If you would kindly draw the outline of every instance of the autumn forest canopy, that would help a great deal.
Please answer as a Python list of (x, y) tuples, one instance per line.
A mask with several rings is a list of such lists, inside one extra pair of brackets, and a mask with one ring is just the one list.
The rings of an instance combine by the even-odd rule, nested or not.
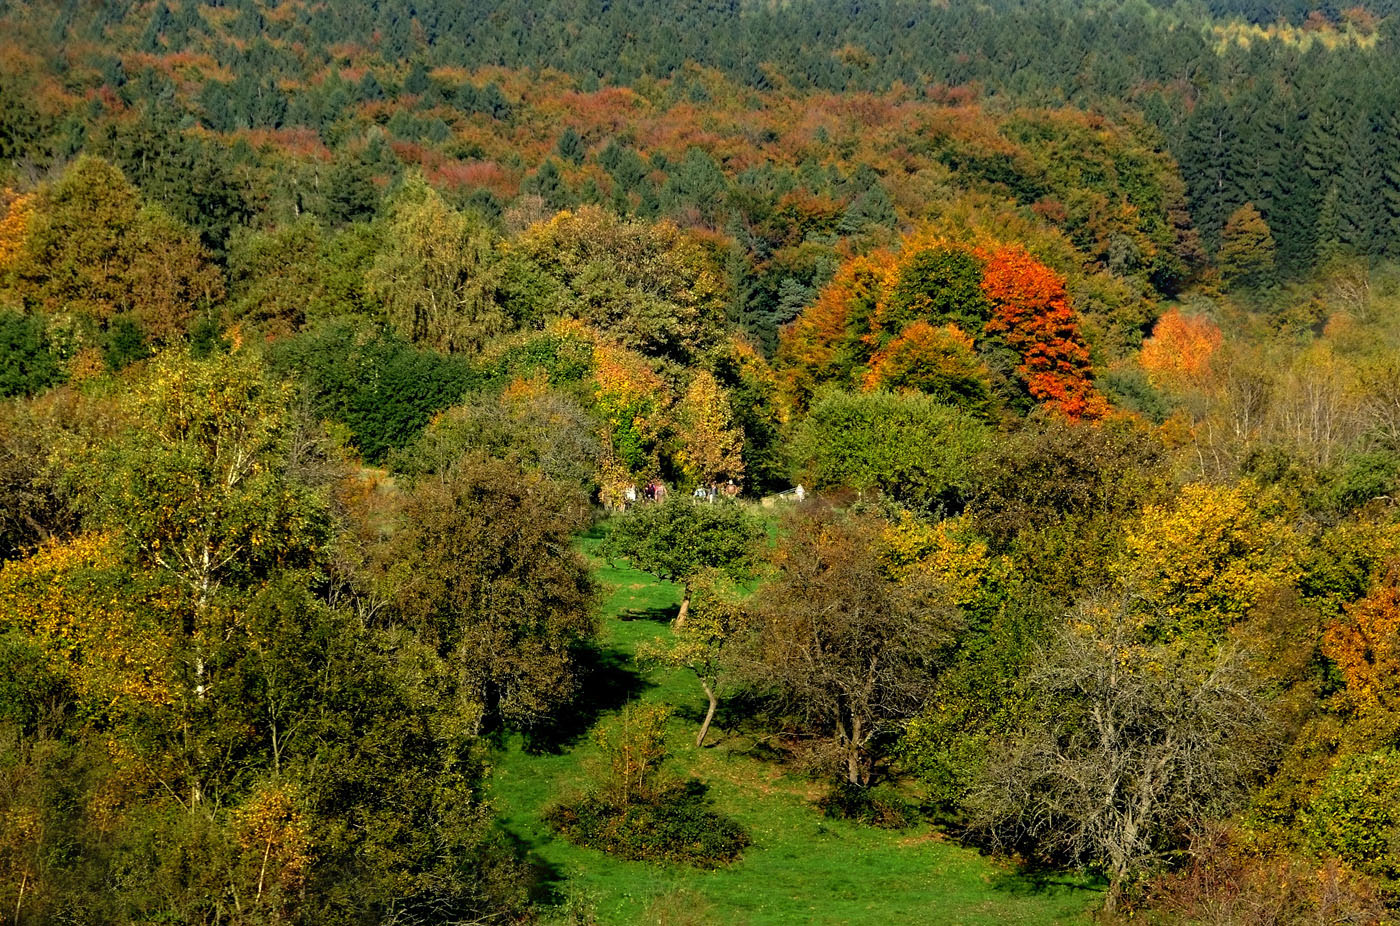
[(175, 0), (0, 2), (0, 916), (17, 924), (631, 924), (925, 923), (1386, 924), (1400, 907), (1400, 5), (1309, 0), (877, 0), (866, 2)]

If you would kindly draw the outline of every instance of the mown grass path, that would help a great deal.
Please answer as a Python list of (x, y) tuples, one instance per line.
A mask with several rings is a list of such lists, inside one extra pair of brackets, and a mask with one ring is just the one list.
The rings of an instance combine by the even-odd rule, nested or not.
[[(926, 825), (899, 833), (827, 819), (811, 803), (821, 786), (753, 756), (754, 741), (719, 727), (711, 733), (712, 746), (698, 751), (692, 743), (705, 698), (694, 678), (681, 671), (639, 671), (631, 659), (638, 643), (669, 633), (666, 621), (680, 600), (676, 587), (629, 568), (615, 568), (594, 557), (597, 539), (582, 541), (607, 592), (602, 632), (603, 658), (598, 677), (607, 681), (595, 710), (576, 719), (544, 747), (515, 736), (496, 757), (490, 784), (504, 827), (539, 861), (548, 893), (585, 900), (601, 924), (733, 924), (737, 926), (776, 924), (1026, 924), (1085, 923), (1101, 897), (1081, 881), (1068, 876), (1037, 883), (975, 852), (944, 841)], [(588, 786), (587, 765), (597, 754), (587, 725), (605, 719), (628, 699), (659, 700), (672, 706), (670, 770), (694, 776), (709, 784), (718, 808), (743, 823), (755, 841), (738, 864), (716, 871), (625, 861), (567, 843), (541, 821), (542, 810), (564, 795)]]

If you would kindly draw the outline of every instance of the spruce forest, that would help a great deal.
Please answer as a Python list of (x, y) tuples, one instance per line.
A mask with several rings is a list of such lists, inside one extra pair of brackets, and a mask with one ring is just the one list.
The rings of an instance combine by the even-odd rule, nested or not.
[(0, 0), (0, 923), (207, 926), (764, 926), (768, 924), (1372, 926), (1400, 921), (1400, 2), (1318, 0)]

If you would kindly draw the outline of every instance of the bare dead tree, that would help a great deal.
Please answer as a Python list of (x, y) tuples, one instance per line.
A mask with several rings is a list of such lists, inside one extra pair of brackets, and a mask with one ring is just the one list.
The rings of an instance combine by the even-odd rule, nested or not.
[(1126, 600), (1089, 602), (1074, 611), (1028, 682), (1036, 709), (989, 763), (988, 772), (973, 801), (981, 824), (997, 842), (1103, 870), (1110, 882), (1104, 908), (1114, 910), (1128, 884), (1163, 862), (1193, 825), (1225, 813), (1235, 806), (1258, 767), (1272, 724), (1239, 648), (1205, 646), (1192, 642), (1153, 643), (1143, 636), (1144, 618)]

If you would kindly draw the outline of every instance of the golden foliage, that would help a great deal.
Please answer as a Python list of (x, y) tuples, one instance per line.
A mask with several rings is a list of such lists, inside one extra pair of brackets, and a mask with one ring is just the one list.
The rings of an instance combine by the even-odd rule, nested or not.
[(171, 698), (169, 671), (173, 636), (165, 625), (178, 607), (172, 595), (157, 587), (141, 587), (111, 568), (118, 562), (110, 538), (90, 533), (64, 542), (51, 542), (26, 559), (7, 564), (0, 571), (0, 629), (17, 628), (34, 640), (46, 653), (54, 670), (71, 681), (78, 694), (102, 709), (122, 700), (162, 704)]
[(701, 483), (708, 484), (741, 477), (744, 470), (742, 455), (743, 434), (734, 424), (728, 396), (710, 372), (702, 370), (697, 372), (675, 411), (681, 442), (676, 454), (676, 460), (688, 476)]
[(1299, 538), (1283, 515), (1267, 511), (1254, 501), (1259, 491), (1250, 485), (1223, 486), (1196, 484), (1185, 486), (1173, 504), (1147, 506), (1127, 537), (1126, 581), (1156, 623), (1159, 634), (1168, 637), (1202, 631), (1214, 638), (1241, 619), (1266, 592), (1295, 582), (1302, 573), (1298, 566)]
[(1212, 359), (1223, 340), (1220, 330), (1212, 321), (1199, 316), (1184, 316), (1174, 308), (1158, 319), (1151, 336), (1145, 341), (1141, 350), (1140, 362), (1153, 385), (1198, 386), (1209, 382), (1213, 374)]
[(6, 188), (0, 195), (0, 200), (6, 207), (3, 216), (0, 216), (0, 272), (13, 266), (22, 251), (27, 234), (30, 220), (34, 212), (34, 196), (17, 194)]
[(311, 842), (304, 817), (285, 788), (267, 787), (255, 792), (246, 803), (233, 812), (238, 842), (241, 848), (254, 854), (258, 873), (257, 896), (261, 897), (273, 884), (287, 891), (301, 885), (311, 861)]
[(972, 531), (970, 519), (966, 515), (932, 524), (921, 521), (905, 510), (898, 520), (885, 528), (880, 556), (882, 565), (890, 575), (899, 580), (915, 575), (933, 576), (946, 589), (949, 602), (959, 606), (968, 606), (975, 600), (977, 591), (991, 566), (987, 544)]

